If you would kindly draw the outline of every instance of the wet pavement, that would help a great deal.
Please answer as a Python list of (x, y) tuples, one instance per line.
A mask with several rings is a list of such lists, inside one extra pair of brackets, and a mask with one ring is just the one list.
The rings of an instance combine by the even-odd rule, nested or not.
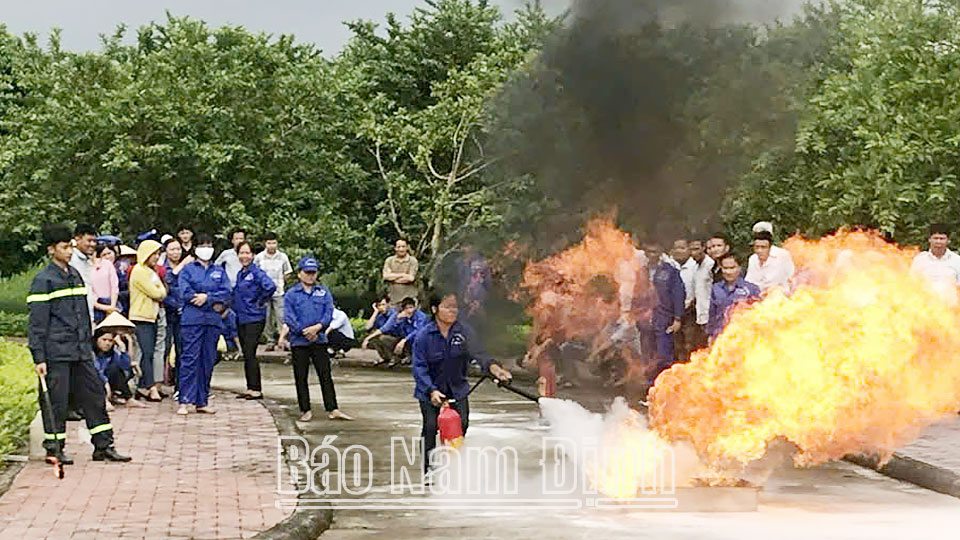
[[(312, 449), (324, 440), (341, 451), (354, 444), (369, 448), (373, 459), (367, 461), (361, 456), (343, 468), (359, 497), (344, 493), (317, 499), (349, 499), (352, 507), (335, 509), (333, 525), (323, 538), (348, 539), (378, 534), (392, 538), (591, 538), (712, 539), (785, 538), (852, 539), (955, 538), (960, 524), (960, 500), (888, 478), (844, 461), (802, 471), (788, 467), (775, 471), (761, 492), (759, 511), (738, 513), (687, 513), (587, 506), (581, 496), (572, 508), (544, 508), (541, 485), (543, 473), (540, 463), (543, 437), (549, 434), (539, 420), (537, 406), (485, 382), (470, 398), (471, 414), (467, 447), (516, 447), (520, 469), (517, 495), (503, 496), (497, 502), (503, 508), (490, 508), (488, 497), (475, 505), (468, 496), (390, 494), (391, 471), (397, 479), (398, 466), (391, 466), (391, 447), (395, 458), (403, 451), (391, 437), (416, 438), (420, 429), (420, 412), (412, 395), (413, 383), (408, 371), (339, 367), (333, 372), (341, 409), (355, 417), (355, 422), (332, 422), (323, 415), (316, 374), (310, 375), (315, 419), (299, 425)], [(285, 404), (288, 415), (298, 416), (290, 366), (264, 364), (264, 394)], [(213, 384), (224, 388), (243, 390), (242, 364), (230, 362), (217, 365)], [(362, 503), (378, 509), (355, 508)]]

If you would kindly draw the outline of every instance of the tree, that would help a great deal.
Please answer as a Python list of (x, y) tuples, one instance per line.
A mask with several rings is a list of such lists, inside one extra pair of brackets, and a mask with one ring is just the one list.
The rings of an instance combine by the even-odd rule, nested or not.
[(819, 64), (820, 73), (800, 107), (794, 148), (761, 155), (733, 198), (729, 214), (733, 221), (746, 221), (749, 214), (780, 218), (789, 230), (816, 233), (845, 224), (873, 225), (895, 234), (900, 242), (920, 242), (930, 221), (943, 221), (960, 227), (957, 173), (960, 160), (957, 131), (960, 121), (956, 84), (960, 54), (960, 22), (957, 3), (928, 0), (855, 0), (832, 6), (837, 16), (836, 38), (829, 51), (830, 60)]
[(410, 238), (415, 251), (425, 262), (425, 274), (430, 277), (434, 264), (456, 248), (470, 234), (498, 228), (502, 220), (491, 202), (505, 182), (493, 182), (483, 173), (496, 158), (486, 149), (490, 114), (489, 104), (509, 77), (529, 62), (557, 23), (548, 19), (539, 7), (531, 6), (518, 13), (517, 21), (503, 24), (498, 10), (483, 1), (445, 0), (429, 3), (430, 9), (415, 9), (408, 27), (402, 27), (393, 17), (389, 17), (385, 37), (377, 36), (373, 24), (352, 24), (355, 35), (338, 62), (348, 74), (340, 78), (354, 81), (358, 112), (355, 147), (367, 154), (367, 168), (383, 185), (377, 225), (387, 227), (389, 236)]

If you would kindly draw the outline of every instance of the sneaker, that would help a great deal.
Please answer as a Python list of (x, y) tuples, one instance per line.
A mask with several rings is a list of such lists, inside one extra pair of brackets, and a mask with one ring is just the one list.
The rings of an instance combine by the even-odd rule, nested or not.
[(216, 410), (211, 407), (209, 405), (207, 406), (198, 406), (195, 411), (199, 414), (211, 414), (211, 415), (216, 413)]
[(308, 422), (312, 420), (312, 412), (310, 411), (306, 411), (299, 417), (299, 421), (302, 422)]
[(349, 421), (353, 420), (353, 418), (337, 409), (329, 412), (327, 416), (331, 420), (340, 420)]
[(185, 404), (181, 404), (178, 409), (177, 408), (176, 414), (185, 416), (189, 414), (189, 407)]

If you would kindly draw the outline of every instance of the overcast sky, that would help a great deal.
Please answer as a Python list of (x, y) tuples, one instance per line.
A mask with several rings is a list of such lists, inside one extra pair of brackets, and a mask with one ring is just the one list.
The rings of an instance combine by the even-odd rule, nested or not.
[[(36, 32), (45, 37), (52, 27), (62, 28), (62, 43), (65, 49), (80, 51), (97, 49), (100, 45), (99, 34), (111, 34), (119, 22), (134, 29), (151, 21), (163, 21), (167, 10), (176, 16), (187, 15), (204, 20), (216, 26), (227, 23), (243, 25), (249, 29), (276, 34), (293, 33), (299, 40), (313, 42), (328, 54), (336, 54), (350, 35), (342, 22), (363, 19), (382, 22), (388, 12), (407, 15), (417, 6), (425, 5), (422, 0), (0, 0), (0, 20), (11, 33)], [(542, 0), (542, 5), (552, 14), (560, 14), (569, 4), (570, 0)], [(509, 13), (526, 3), (522, 0), (491, 0)]]

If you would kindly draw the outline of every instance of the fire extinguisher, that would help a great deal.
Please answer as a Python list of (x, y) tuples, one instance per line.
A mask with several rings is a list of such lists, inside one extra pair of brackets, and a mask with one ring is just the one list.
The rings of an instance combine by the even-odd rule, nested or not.
[(450, 406), (450, 401), (444, 401), (442, 405), (438, 418), (438, 426), (441, 444), (447, 446), (459, 449), (462, 444), (464, 439), (460, 415), (456, 409)]

